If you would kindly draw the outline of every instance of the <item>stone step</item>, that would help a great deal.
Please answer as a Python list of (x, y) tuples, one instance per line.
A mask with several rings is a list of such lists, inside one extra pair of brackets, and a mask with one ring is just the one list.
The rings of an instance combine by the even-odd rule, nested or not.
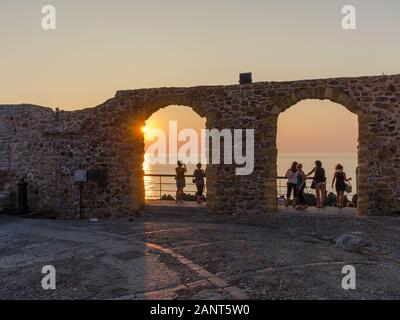
[(11, 192), (8, 184), (3, 184), (0, 188), (0, 212), (7, 212), (13, 210), (15, 207), (16, 202), (16, 198), (15, 194)]

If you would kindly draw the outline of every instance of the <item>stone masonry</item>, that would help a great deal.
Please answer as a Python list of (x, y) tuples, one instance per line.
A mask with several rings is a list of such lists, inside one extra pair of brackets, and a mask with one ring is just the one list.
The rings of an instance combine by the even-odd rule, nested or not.
[[(182, 105), (190, 107), (201, 116), (207, 119), (207, 129), (255, 129), (255, 170), (251, 176), (235, 176), (236, 165), (208, 165), (208, 180), (207, 209), (209, 214), (242, 214), (271, 213), (277, 210), (276, 192), (277, 160), (276, 133), (279, 114), (304, 99), (327, 99), (342, 105), (359, 117), (359, 143), (358, 210), (361, 215), (391, 215), (400, 213), (400, 122), (400, 75), (384, 76), (293, 81), (289, 82), (261, 82), (248, 85), (210, 86), (187, 88), (167, 88), (118, 91), (115, 97), (94, 108), (70, 112), (29, 105), (0, 105), (0, 210), (15, 205), (18, 179), (24, 177), (29, 184), (29, 204), (31, 208), (59, 218), (78, 218), (80, 210), (84, 217), (105, 217), (131, 214), (141, 209), (144, 204), (144, 188), (142, 164), (144, 159), (144, 139), (141, 130), (148, 118), (155, 112), (170, 105)], [(73, 174), (77, 169), (88, 170), (100, 169), (107, 174), (104, 180), (85, 184), (80, 192), (79, 184), (73, 183)]]

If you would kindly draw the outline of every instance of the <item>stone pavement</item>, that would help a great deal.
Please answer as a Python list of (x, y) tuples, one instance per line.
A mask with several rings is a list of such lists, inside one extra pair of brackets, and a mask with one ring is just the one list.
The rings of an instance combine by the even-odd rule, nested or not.
[[(0, 299), (275, 299), (400, 299), (400, 245), (399, 240), (400, 218), (392, 217), (359, 218), (352, 209), (336, 210), (312, 210), (301, 212), (290, 209), (271, 216), (235, 216), (211, 217), (195, 211), (161, 213), (148, 207), (140, 218), (116, 218), (94, 222), (87, 220), (45, 220), (27, 219), (4, 216), (0, 217)], [(346, 251), (335, 246), (335, 239), (344, 234), (352, 234), (363, 238), (363, 247), (357, 252)], [(44, 265), (53, 265), (57, 272), (57, 290), (44, 291), (41, 286), (42, 275), (41, 270)], [(348, 291), (342, 289), (342, 267), (349, 264), (355, 266), (357, 273), (357, 289)]]

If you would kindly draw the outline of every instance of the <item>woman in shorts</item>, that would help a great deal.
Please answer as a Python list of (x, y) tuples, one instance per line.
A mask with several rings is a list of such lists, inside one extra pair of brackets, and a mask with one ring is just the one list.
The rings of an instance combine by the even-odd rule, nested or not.
[(337, 204), (342, 210), (344, 203), (344, 194), (346, 190), (346, 182), (350, 181), (352, 179), (346, 177), (346, 174), (342, 165), (338, 164), (335, 168), (335, 171), (334, 176), (332, 182), (332, 188), (333, 188), (335, 184), (335, 188), (337, 193)]
[(314, 168), (311, 172), (306, 175), (309, 176), (313, 174), (314, 174), (313, 183), (313, 185), (316, 191), (317, 208), (324, 208), (326, 197), (326, 177), (324, 168), (322, 166), (322, 162), (318, 160), (315, 162), (315, 166)]

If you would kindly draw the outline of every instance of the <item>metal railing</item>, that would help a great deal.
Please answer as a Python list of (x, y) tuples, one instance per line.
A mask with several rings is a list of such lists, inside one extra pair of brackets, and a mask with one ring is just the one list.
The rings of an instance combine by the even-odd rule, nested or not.
[[(157, 200), (161, 199), (164, 195), (168, 195), (175, 196), (176, 189), (175, 174), (144, 174), (144, 178), (146, 194), (146, 199), (151, 200)], [(277, 177), (277, 186), (278, 196), (285, 195), (286, 197), (287, 190), (286, 177)], [(191, 195), (195, 195), (197, 191), (195, 186), (192, 182), (193, 176), (187, 175), (186, 177), (185, 175), (186, 181), (185, 193)], [(206, 188), (205, 186), (204, 194), (206, 194)], [(285, 182), (283, 183), (283, 179)]]
[[(165, 195), (175, 197), (176, 189), (176, 182), (174, 174), (144, 174), (144, 182), (145, 186), (146, 200), (160, 200)], [(194, 196), (197, 191), (196, 185), (192, 182), (193, 176), (191, 175), (185, 175), (186, 182), (186, 186), (184, 190), (185, 194)], [(206, 195), (206, 178), (205, 181), (205, 186), (204, 195)]]
[[(277, 178), (277, 197), (284, 196), (286, 197), (287, 193), (287, 177), (279, 176)], [(312, 181), (313, 179), (312, 177), (308, 177), (307, 179), (308, 181)], [(311, 190), (310, 185), (308, 182), (307, 187), (310, 191)]]
[[(146, 195), (146, 200), (159, 200), (165, 195), (175, 197), (176, 189), (176, 183), (174, 174), (144, 174), (144, 179)], [(286, 196), (287, 192), (287, 178), (282, 176), (277, 176), (277, 193), (278, 197), (282, 196)], [(197, 191), (194, 183), (192, 182), (193, 176), (187, 174), (186, 179), (186, 186), (184, 192), (188, 195), (195, 195)], [(206, 196), (206, 187), (204, 193)], [(312, 180), (312, 178), (308, 178), (308, 180)], [(308, 188), (310, 189), (308, 184)]]

